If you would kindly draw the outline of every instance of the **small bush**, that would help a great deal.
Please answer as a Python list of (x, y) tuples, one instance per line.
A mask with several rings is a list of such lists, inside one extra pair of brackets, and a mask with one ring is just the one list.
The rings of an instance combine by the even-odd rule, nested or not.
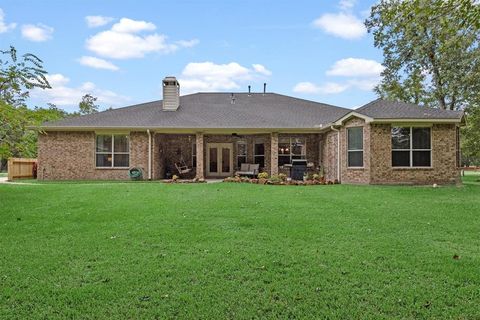
[(268, 173), (264, 172), (262, 172), (258, 174), (258, 178), (261, 179), (268, 179)]

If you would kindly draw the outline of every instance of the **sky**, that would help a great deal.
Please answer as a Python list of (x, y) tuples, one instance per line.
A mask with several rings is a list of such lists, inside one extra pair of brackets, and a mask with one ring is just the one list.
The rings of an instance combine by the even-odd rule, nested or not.
[(1, 0), (0, 5), (0, 48), (5, 51), (12, 44), (20, 54), (33, 53), (43, 60), (52, 89), (33, 91), (28, 102), (30, 107), (53, 103), (67, 111), (76, 111), (83, 95), (88, 93), (98, 98), (97, 102), (102, 110), (162, 99), (161, 83), (165, 76), (176, 76), (180, 83), (181, 95), (198, 92), (246, 92), (250, 84), (253, 92), (261, 92), (266, 82), (268, 91), (349, 108), (356, 108), (376, 98), (372, 89), (380, 80), (382, 56), (380, 51), (374, 47), (372, 34), (368, 34), (363, 24), (374, 1), (349, 0), (325, 1), (256, 1), (250, 0), (234, 1), (216, 0), (194, 1), (112, 1), (108, 0), (96, 1), (41, 1)]

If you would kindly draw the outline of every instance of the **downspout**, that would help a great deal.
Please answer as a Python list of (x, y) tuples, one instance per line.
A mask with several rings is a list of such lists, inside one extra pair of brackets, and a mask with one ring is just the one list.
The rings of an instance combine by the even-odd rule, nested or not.
[(149, 129), (147, 129), (148, 139), (148, 180), (151, 180), (152, 176), (151, 172), (152, 166), (152, 148), (151, 143), (152, 145), (151, 133)]
[(340, 181), (340, 130), (335, 128), (332, 126), (331, 125), (331, 130), (337, 132), (337, 180)]

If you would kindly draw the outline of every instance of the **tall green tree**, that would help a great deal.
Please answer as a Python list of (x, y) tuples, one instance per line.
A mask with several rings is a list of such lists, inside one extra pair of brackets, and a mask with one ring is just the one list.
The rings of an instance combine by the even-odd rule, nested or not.
[(79, 104), (79, 106), (80, 114), (84, 115), (85, 114), (90, 114), (98, 112), (99, 106), (95, 103), (98, 97), (94, 97), (90, 94), (86, 94), (82, 97), (82, 101)]
[(374, 89), (380, 96), (450, 110), (456, 110), (479, 104), (480, 80), (480, 3), (469, 0), (382, 0), (372, 7), (370, 16), (365, 23), (369, 32), (373, 34), (375, 46), (382, 49), (384, 70), (381, 83)]
[(34, 88), (49, 89), (51, 87), (46, 77), (47, 73), (44, 69), (43, 65), (43, 61), (36, 56), (30, 53), (24, 54), (18, 57), (16, 49), (11, 45), (9, 50), (0, 50), (0, 100), (3, 100), (4, 102), (13, 106), (19, 106), (24, 105), (25, 101), (29, 96), (29, 91)]

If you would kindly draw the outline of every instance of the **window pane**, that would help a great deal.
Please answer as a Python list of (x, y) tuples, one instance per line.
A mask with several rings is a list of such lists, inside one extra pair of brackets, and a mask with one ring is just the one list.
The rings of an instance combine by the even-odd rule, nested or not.
[(430, 158), (431, 152), (429, 151), (413, 151), (413, 166), (418, 167), (430, 167), (431, 165), (431, 156)]
[(112, 155), (110, 154), (97, 154), (96, 157), (96, 166), (99, 167), (111, 167), (112, 165)]
[(114, 167), (129, 167), (129, 155), (127, 154), (114, 154)]
[(96, 140), (96, 151), (99, 152), (112, 152), (112, 136), (110, 135), (97, 135)]
[(410, 165), (410, 151), (392, 151), (392, 166), (397, 167), (409, 167)]
[(297, 138), (296, 138), (292, 140), (292, 144), (291, 149), (292, 149), (291, 153), (296, 155), (300, 155), (305, 154), (304, 150), (305, 146), (303, 139)]
[(351, 167), (363, 167), (363, 151), (349, 151), (348, 154), (348, 166)]
[(410, 149), (410, 128), (393, 128), (391, 129), (392, 141), (392, 149)]
[(413, 142), (412, 140), (413, 148), (414, 149), (430, 149), (430, 128), (412, 128)]
[(347, 129), (348, 135), (348, 150), (362, 150), (363, 148), (363, 128), (361, 127), (357, 127), (355, 128), (349, 128)]
[(290, 162), (290, 156), (288, 156), (282, 155), (284, 156), (279, 155), (278, 160), (278, 165), (281, 166), (285, 164), (289, 164)]
[(245, 143), (238, 143), (237, 146), (237, 155), (239, 156), (243, 156), (247, 155), (247, 148)]
[(217, 158), (217, 148), (212, 147), (209, 152), (210, 152), (209, 158), (210, 156), (209, 165), (209, 171), (213, 173), (217, 172), (218, 169), (217, 164), (218, 159)]
[(246, 163), (247, 163), (247, 159), (246, 156), (238, 156), (237, 159), (237, 167), (240, 168), (241, 166), (241, 164)]
[(279, 155), (284, 154), (290, 154), (290, 150), (289, 143), (279, 143), (278, 146), (278, 151)]
[(264, 144), (262, 143), (256, 143), (255, 146), (255, 155), (264, 155)]
[(129, 152), (128, 143), (128, 136), (122, 135), (115, 135), (114, 138), (114, 152)]
[(264, 161), (264, 156), (255, 156), (254, 158), (254, 162), (255, 164), (259, 164), (262, 169), (265, 166)]
[(196, 144), (194, 144), (196, 143), (192, 144), (192, 156), (196, 156)]

